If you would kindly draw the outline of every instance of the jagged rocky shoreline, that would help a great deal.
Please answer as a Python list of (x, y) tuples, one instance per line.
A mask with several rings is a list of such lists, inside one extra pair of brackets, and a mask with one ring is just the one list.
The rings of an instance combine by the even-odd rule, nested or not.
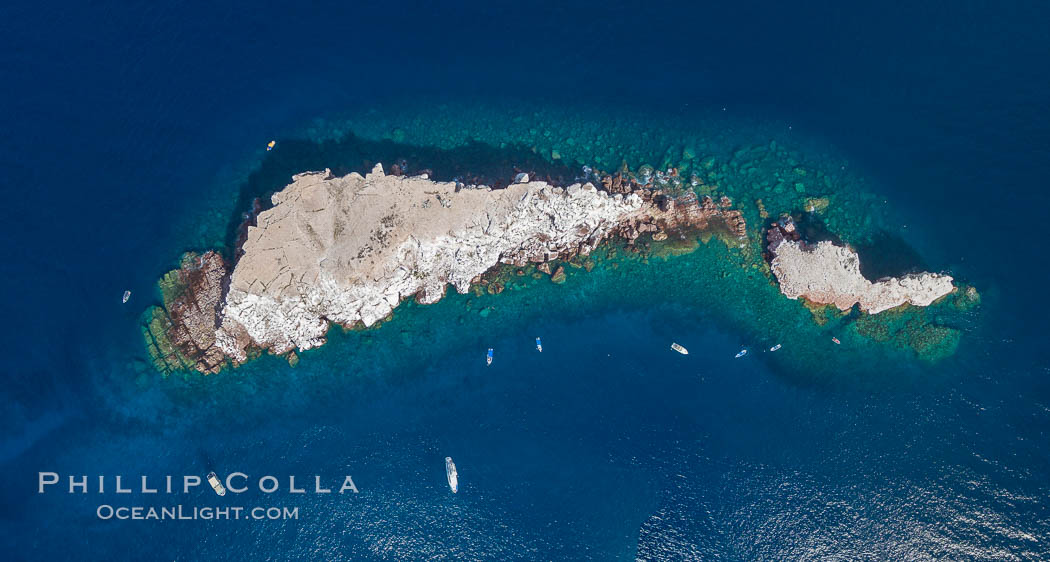
[(202, 255), (190, 252), (184, 255), (179, 268), (166, 274), (159, 282), (163, 306), (154, 306), (147, 311), (143, 331), (147, 347), (155, 367), (163, 372), (186, 369), (191, 369), (207, 374), (218, 373), (227, 363), (227, 357), (215, 342), (224, 292), (228, 278), (228, 266), (219, 252), (209, 251)]
[(155, 365), (164, 372), (187, 367), (204, 373), (218, 372), (229, 360), (238, 364), (263, 349), (277, 354), (321, 346), (331, 322), (347, 327), (371, 325), (387, 316), (403, 299), (412, 298), (423, 304), (439, 301), (450, 284), (463, 294), (488, 271), (502, 264), (522, 266), (586, 256), (604, 241), (617, 236), (631, 243), (646, 234), (654, 241), (712, 230), (742, 242), (747, 233), (744, 218), (728, 198), (698, 198), (691, 189), (662, 189), (622, 172), (561, 188), (520, 175), (504, 190), (434, 181), (425, 176), (389, 175), (377, 164), (371, 173), (334, 177), (329, 170), (295, 175), (292, 183), (272, 196), (273, 207), (258, 214), (256, 226), (250, 226), (232, 270), (216, 252), (186, 256), (180, 269), (168, 274), (162, 282), (164, 306), (151, 310), (144, 331)]

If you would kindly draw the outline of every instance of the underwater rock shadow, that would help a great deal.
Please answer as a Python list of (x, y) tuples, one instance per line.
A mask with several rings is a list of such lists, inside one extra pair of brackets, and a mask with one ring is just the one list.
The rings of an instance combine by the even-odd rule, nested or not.
[(804, 212), (799, 214), (793, 214), (792, 216), (799, 234), (803, 241), (812, 244), (824, 241), (829, 241), (836, 245), (845, 245), (845, 242), (835, 233), (830, 230), (822, 219), (817, 213), (808, 212)]
[[(880, 229), (868, 240), (862, 243), (850, 244), (858, 254), (860, 262), (860, 271), (863, 277), (869, 281), (874, 282), (887, 277), (900, 277), (906, 274), (931, 270), (916, 250), (900, 236), (884, 229)], [(823, 220), (815, 213), (804, 212), (797, 216), (796, 225), (803, 239), (810, 243), (830, 241), (837, 246), (847, 244), (837, 234), (828, 229)]]
[(869, 242), (854, 247), (860, 257), (860, 270), (862, 275), (870, 281), (874, 282), (886, 277), (899, 277), (905, 274), (931, 270), (929, 266), (914, 248), (907, 243), (900, 235), (884, 230), (880, 230), (874, 234)]
[(537, 179), (542, 179), (553, 185), (567, 186), (581, 177), (579, 167), (549, 161), (524, 145), (518, 144), (499, 147), (475, 141), (450, 149), (399, 143), (389, 140), (368, 140), (350, 133), (338, 139), (319, 142), (297, 139), (279, 141), (273, 151), (267, 155), (258, 169), (250, 174), (240, 188), (234, 214), (226, 226), (225, 252), (229, 257), (236, 250), (244, 223), (254, 224), (254, 215), (270, 207), (270, 196), (291, 183), (294, 174), (331, 168), (333, 174), (341, 176), (354, 172), (366, 174), (378, 163), (382, 163), (387, 174), (417, 175), (426, 173), (436, 181), (461, 181), (467, 184), (483, 184), (495, 188), (506, 187), (518, 173), (524, 172)]

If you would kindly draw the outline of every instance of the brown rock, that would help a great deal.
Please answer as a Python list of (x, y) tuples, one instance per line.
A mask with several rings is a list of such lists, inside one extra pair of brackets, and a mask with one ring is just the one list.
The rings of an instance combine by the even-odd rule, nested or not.
[(756, 200), (756, 204), (759, 211), (760, 218), (765, 219), (769, 217), (769, 213), (767, 211), (761, 198)]
[(551, 281), (558, 284), (564, 283), (566, 280), (566, 276), (565, 271), (563, 266), (559, 266), (554, 272), (551, 276)]

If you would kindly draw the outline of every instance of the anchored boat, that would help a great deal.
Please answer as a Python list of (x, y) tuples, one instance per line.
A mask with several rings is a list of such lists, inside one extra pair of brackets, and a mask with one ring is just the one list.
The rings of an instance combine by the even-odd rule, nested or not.
[(749, 351), (745, 348), (741, 350), (735, 355), (735, 358), (741, 358), (747, 355)]
[(688, 355), (688, 350), (679, 344), (675, 343), (671, 343), (671, 349), (679, 353), (684, 355)]
[(832, 342), (838, 345), (842, 343), (840, 341), (838, 338), (834, 337), (831, 338)]
[(458, 474), (454, 463), (451, 457), (446, 457), (445, 461), (447, 478), (450, 489), (454, 493), (458, 493)]
[(271, 151), (275, 146), (276, 142), (275, 140), (272, 140), (267, 143), (267, 147), (266, 149), (267, 151)]
[(775, 345), (769, 349), (770, 352), (774, 352), (782, 348), (781, 344), (777, 344)]
[(536, 341), (536, 349), (540, 352), (544, 351), (543, 350), (541, 340), (538, 336), (535, 341)]
[(123, 294), (122, 301), (122, 303), (127, 303), (131, 296), (131, 291), (129, 290), (125, 290)]
[(493, 349), (489, 348), (487, 352), (486, 362), (487, 366), (492, 364), (493, 358)]
[(222, 496), (226, 495), (226, 489), (220, 481), (214, 471), (212, 471), (207, 475), (207, 479), (210, 484), (217, 495)]

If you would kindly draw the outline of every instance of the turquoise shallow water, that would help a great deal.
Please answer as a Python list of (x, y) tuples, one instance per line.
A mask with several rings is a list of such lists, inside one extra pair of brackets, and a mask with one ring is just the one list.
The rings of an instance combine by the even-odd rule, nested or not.
[[(1014, 6), (788, 7), (469, 6), (438, 13), (417, 5), (399, 15), (366, 4), (286, 13), (267, 6), (14, 6), (4, 25), (0, 66), (6, 78), (0, 160), (5, 197), (0, 308), (10, 349), (3, 368), (0, 539), (9, 558), (532, 559), (1045, 559), (1050, 416), (1041, 233), (1046, 157), (1044, 7)], [(349, 130), (369, 139), (454, 147), (466, 141), (523, 142), (531, 154), (661, 165), (690, 149), (738, 164), (720, 185), (756, 220), (751, 181), (774, 171), (743, 169), (773, 142), (832, 183), (812, 195), (832, 195), (829, 227), (859, 245), (883, 229), (895, 235), (884, 261), (947, 270), (981, 290), (981, 308), (945, 319), (963, 331), (956, 355), (931, 365), (850, 334), (835, 348), (806, 311), (761, 282), (741, 283), (730, 252), (716, 240), (687, 256), (570, 271), (565, 286), (542, 281), (495, 296), (454, 295), (432, 307), (407, 306), (376, 331), (338, 333), (291, 368), (283, 358), (267, 357), (217, 377), (160, 377), (146, 365), (139, 324), (157, 278), (184, 252), (224, 245), (242, 188), (256, 170), (273, 172), (271, 189), (294, 171), (326, 165), (314, 154), (282, 161), (282, 150)], [(214, 506), (218, 499), (205, 488), (185, 495), (35, 493), (38, 471), (155, 477), (208, 472), (340, 477), (351, 473), (360, 495), (227, 495), (230, 505), (299, 507), (295, 521), (102, 521), (94, 515), (98, 504)], [(462, 490), (449, 495), (443, 473), (445, 455), (456, 458)], [(731, 359), (742, 344), (759, 350), (776, 340), (783, 350)], [(800, 196), (791, 182), (773, 205), (794, 206)], [(690, 348), (686, 358), (668, 350), (671, 340)], [(268, 160), (262, 146), (272, 137), (281, 142)], [(310, 42), (291, 30), (321, 27)], [(487, 347), (496, 349), (493, 367), (483, 366)], [(134, 290), (128, 307), (118, 302), (125, 288)]]

